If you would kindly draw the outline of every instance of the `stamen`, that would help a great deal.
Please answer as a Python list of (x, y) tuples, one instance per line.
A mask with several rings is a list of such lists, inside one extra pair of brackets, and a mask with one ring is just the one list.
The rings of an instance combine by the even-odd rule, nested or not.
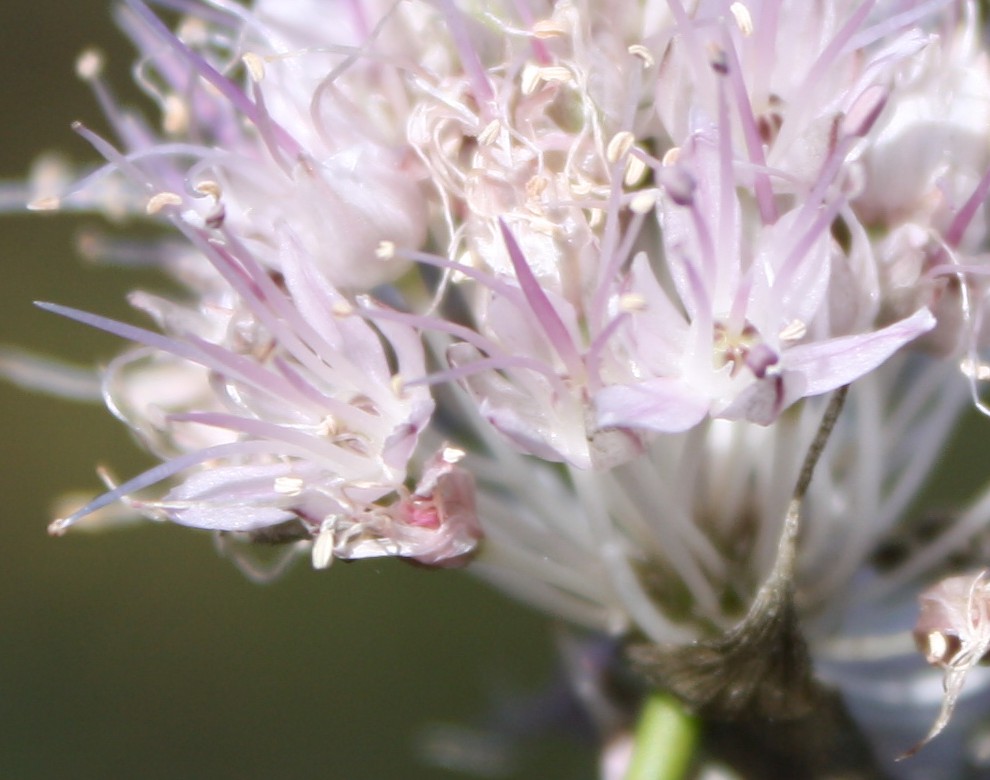
[(105, 63), (104, 55), (98, 49), (86, 49), (79, 57), (76, 62), (76, 73), (81, 80), (88, 82), (92, 82), (99, 78), (102, 74)]
[(167, 206), (182, 206), (183, 200), (179, 194), (172, 192), (162, 192), (156, 194), (149, 199), (146, 205), (146, 213), (149, 215), (155, 215)]
[(732, 2), (729, 9), (734, 18), (739, 29), (744, 36), (749, 37), (753, 32), (753, 22), (748, 8), (741, 2)]
[(264, 79), (265, 73), (264, 59), (253, 52), (248, 52), (242, 55), (242, 61), (246, 67), (249, 74), (255, 83), (259, 83)]
[(532, 27), (533, 34), (537, 39), (544, 40), (556, 38), (568, 35), (568, 28), (556, 18), (549, 18), (540, 20), (534, 23)]
[(628, 52), (642, 61), (644, 69), (654, 67), (655, 61), (648, 48), (641, 44), (633, 44), (628, 47)]

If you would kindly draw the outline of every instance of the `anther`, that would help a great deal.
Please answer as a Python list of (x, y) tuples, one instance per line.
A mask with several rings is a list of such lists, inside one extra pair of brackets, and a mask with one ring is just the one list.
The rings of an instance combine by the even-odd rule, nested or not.
[(535, 38), (542, 40), (549, 39), (566, 35), (567, 29), (557, 20), (552, 18), (537, 21), (532, 27), (532, 31)]
[(656, 205), (658, 197), (658, 193), (654, 188), (636, 193), (630, 202), (629, 207), (632, 212), (638, 214), (646, 214), (653, 210)]
[(635, 139), (634, 135), (628, 131), (620, 131), (613, 136), (606, 148), (606, 157), (609, 163), (614, 163), (626, 155), (633, 146)]
[(778, 334), (778, 338), (783, 342), (790, 342), (797, 341), (804, 337), (807, 332), (807, 324), (800, 320), (796, 319), (788, 323)]
[(205, 180), (198, 183), (194, 186), (194, 190), (200, 194), (211, 197), (216, 201), (220, 200), (222, 193), (221, 185), (217, 182), (212, 180)]
[(312, 563), (314, 568), (320, 570), (328, 568), (331, 564), (334, 557), (335, 539), (334, 524), (335, 518), (329, 518), (322, 523), (321, 528), (314, 543), (312, 551)]
[(164, 100), (163, 106), (162, 125), (164, 132), (172, 136), (184, 134), (189, 129), (189, 111), (186, 102), (177, 95), (168, 95)]
[(627, 159), (624, 183), (627, 187), (633, 187), (641, 181), (647, 169), (646, 164), (638, 156), (630, 155)]
[(748, 9), (742, 2), (733, 2), (729, 9), (735, 19), (737, 25), (744, 36), (749, 37), (753, 32), (753, 25), (752, 18)]
[(263, 58), (255, 53), (249, 52), (243, 55), (241, 59), (247, 69), (249, 74), (255, 83), (262, 81), (265, 75), (265, 67)]
[(56, 211), (60, 209), (61, 205), (61, 201), (59, 197), (55, 196), (46, 196), (36, 199), (28, 203), (26, 207), (31, 211)]
[(638, 58), (642, 61), (644, 67), (647, 68), (652, 67), (655, 63), (654, 58), (648, 49), (643, 44), (633, 44), (628, 47), (627, 51), (632, 55)]
[(98, 79), (102, 73), (105, 62), (104, 56), (98, 49), (87, 49), (81, 53), (76, 62), (76, 74), (81, 80), (89, 82)]
[(639, 313), (647, 310), (647, 302), (644, 296), (638, 293), (626, 293), (619, 298), (618, 305), (620, 311), (624, 313)]
[(281, 495), (292, 496), (298, 495), (302, 492), (304, 485), (304, 481), (298, 477), (281, 476), (276, 478), (273, 486), (274, 492)]
[(375, 251), (376, 258), (384, 261), (393, 259), (395, 256), (395, 245), (393, 241), (382, 240), (378, 245)]
[(146, 214), (151, 215), (159, 213), (162, 209), (168, 206), (181, 206), (183, 202), (182, 197), (176, 193), (167, 191), (158, 193), (151, 197), (146, 206)]
[(463, 450), (458, 448), (447, 446), (442, 451), (441, 456), (444, 461), (449, 464), (455, 464), (461, 461), (466, 456), (466, 452)]
[(486, 126), (477, 137), (478, 143), (484, 146), (492, 145), (498, 137), (500, 132), (500, 122), (496, 119), (488, 123)]

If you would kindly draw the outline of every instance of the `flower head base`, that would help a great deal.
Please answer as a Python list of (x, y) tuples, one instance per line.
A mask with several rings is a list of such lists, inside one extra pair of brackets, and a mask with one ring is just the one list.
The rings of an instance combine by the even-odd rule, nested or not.
[[(699, 671), (695, 650), (706, 647), (716, 681), (740, 644), (758, 672), (748, 702), (783, 696), (764, 671), (783, 641), (800, 648), (801, 668), (820, 667), (851, 699), (864, 690), (841, 648), (874, 628), (876, 614), (898, 614), (901, 641), (910, 621), (895, 609), (944, 556), (990, 522), (990, 501), (980, 500), (949, 524), (937, 545), (888, 569), (873, 556), (896, 532), (965, 404), (966, 385), (984, 381), (987, 227), (982, 208), (990, 187), (990, 142), (979, 129), (990, 114), (990, 76), (975, 3), (962, 0), (802, 3), (787, 0), (509, 3), (391, 2), (180, 3), (186, 17), (173, 33), (141, 0), (126, 0), (118, 19), (142, 52), (137, 78), (162, 108), (161, 130), (116, 106), (92, 57), (79, 63), (115, 127), (118, 147), (78, 126), (108, 164), (58, 191), (39, 179), (37, 205), (138, 214), (172, 225), (179, 238), (146, 252), (183, 290), (174, 300), (136, 293), (131, 302), (157, 326), (151, 331), (52, 304), (44, 307), (137, 343), (102, 374), (105, 402), (163, 462), (52, 525), (57, 534), (118, 499), (142, 515), (218, 532), (222, 541), (286, 542), (324, 569), (334, 560), (392, 555), (430, 567), (470, 566), (519, 597), (596, 630), (645, 637), (663, 652), (661, 680)], [(968, 669), (987, 652), (983, 575), (925, 595), (920, 628), (925, 654), (946, 669), (948, 694), (933, 735), (945, 725)], [(830, 416), (826, 399), (850, 386), (844, 413)], [(144, 491), (169, 480), (155, 498)]]

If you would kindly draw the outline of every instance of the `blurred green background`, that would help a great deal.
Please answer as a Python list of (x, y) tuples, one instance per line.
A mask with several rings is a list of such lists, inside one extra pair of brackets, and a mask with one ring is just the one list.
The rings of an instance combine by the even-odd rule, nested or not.
[[(316, 573), (303, 564), (272, 586), (255, 586), (214, 553), (209, 536), (173, 527), (146, 526), (109, 533), (50, 539), (45, 532), (53, 499), (66, 489), (98, 489), (94, 465), (106, 462), (117, 474), (134, 475), (144, 462), (125, 431), (102, 409), (37, 397), (0, 383), (3, 519), (0, 541), (0, 778), (454, 778), (464, 776), (426, 765), (417, 757), (422, 728), (439, 723), (476, 723), (508, 692), (539, 688), (553, 667), (553, 633), (547, 621), (498, 596), (464, 574), (420, 571), (395, 563), (366, 562)], [(0, 7), (0, 75), (4, 108), (0, 128), (0, 178), (21, 178), (39, 152), (58, 148), (77, 161), (94, 157), (68, 127), (73, 119), (104, 127), (88, 89), (74, 78), (74, 60), (82, 49), (93, 44), (107, 52), (109, 78), (122, 94), (130, 81), (131, 48), (113, 26), (108, 0), (4, 0)], [(49, 300), (128, 318), (121, 296), (143, 279), (122, 271), (87, 267), (75, 256), (74, 236), (96, 219), (21, 215), (0, 220), (3, 274), (0, 341), (86, 362), (111, 357), (121, 345), (114, 339), (32, 308), (31, 300)], [(561, 741), (542, 745), (508, 776), (515, 778), (592, 778), (593, 753)]]

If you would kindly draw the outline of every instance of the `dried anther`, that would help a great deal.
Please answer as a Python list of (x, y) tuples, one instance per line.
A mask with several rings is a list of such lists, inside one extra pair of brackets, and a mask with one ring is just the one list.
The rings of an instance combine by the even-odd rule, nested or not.
[(914, 630), (915, 642), (928, 663), (944, 669), (944, 698), (938, 717), (927, 735), (897, 759), (901, 760), (913, 755), (942, 731), (949, 722), (967, 676), (973, 667), (985, 659), (990, 651), (990, 570), (984, 569), (977, 572), (946, 578), (919, 595), (920, 614)]

